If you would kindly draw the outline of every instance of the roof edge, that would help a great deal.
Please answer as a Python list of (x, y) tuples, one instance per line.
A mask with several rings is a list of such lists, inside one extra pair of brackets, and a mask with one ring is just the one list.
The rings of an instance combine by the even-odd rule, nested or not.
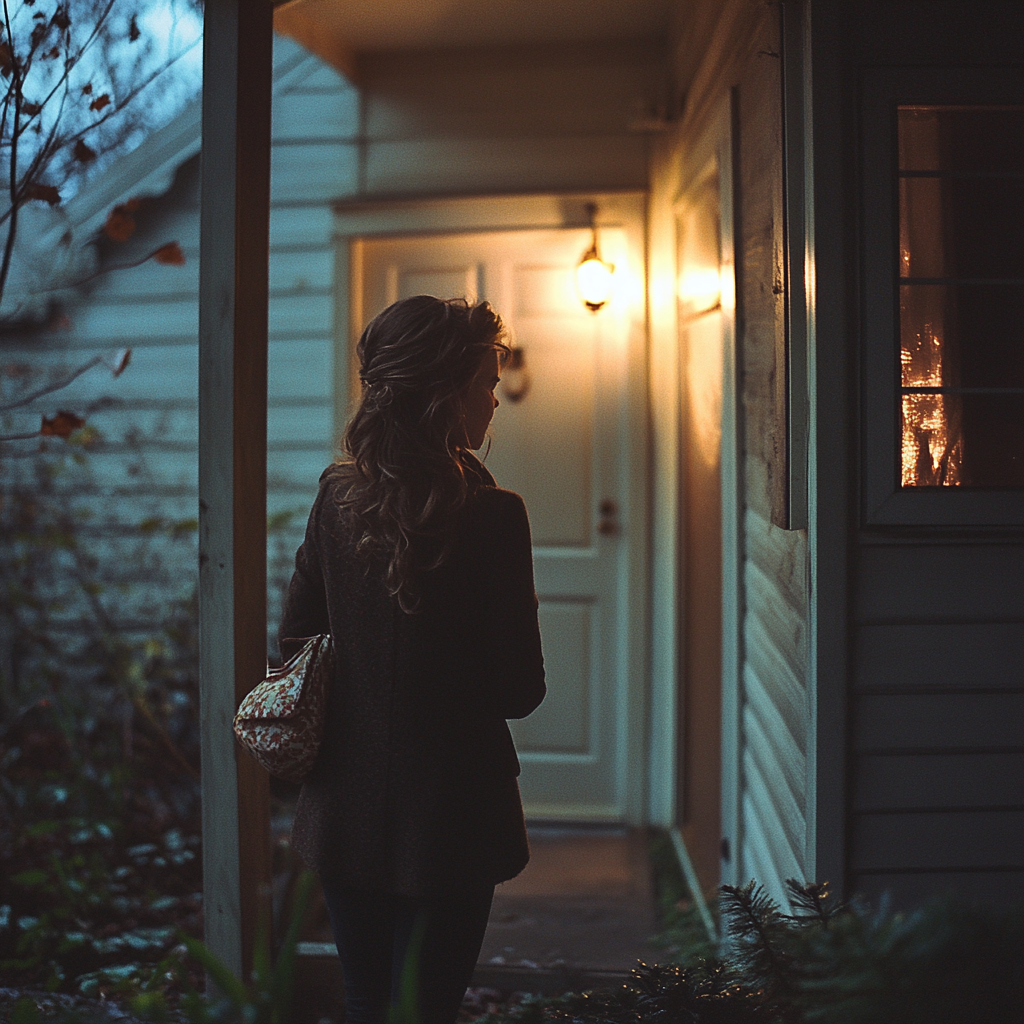
[[(165, 126), (147, 137), (136, 149), (115, 161), (110, 167), (66, 204), (65, 212), (76, 234), (89, 236), (100, 229), (114, 206), (130, 198), (155, 197), (167, 193), (179, 167), (200, 151), (202, 132), (202, 99), (200, 95)], [(319, 58), (294, 41), (279, 36), (276, 41), (280, 51), (276, 56), (273, 74), (274, 93), (284, 90), (314, 70), (306, 65), (319, 63)]]

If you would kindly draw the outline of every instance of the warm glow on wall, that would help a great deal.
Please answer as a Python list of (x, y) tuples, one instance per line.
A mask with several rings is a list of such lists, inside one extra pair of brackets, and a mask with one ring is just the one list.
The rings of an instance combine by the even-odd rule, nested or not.
[(721, 276), (718, 266), (691, 266), (684, 268), (678, 279), (677, 290), (679, 300), (691, 316), (716, 308), (721, 303)]

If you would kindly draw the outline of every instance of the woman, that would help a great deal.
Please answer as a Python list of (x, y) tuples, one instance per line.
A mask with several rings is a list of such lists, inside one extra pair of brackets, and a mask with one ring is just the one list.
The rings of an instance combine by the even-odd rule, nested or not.
[(436, 1024), (454, 1021), (479, 954), (495, 884), (518, 875), (530, 857), (518, 788), (519, 764), (506, 720), (532, 713), (545, 693), (527, 514), (520, 496), (501, 489), (471, 451), (481, 448), (497, 403), (494, 393), (507, 349), (500, 319), (488, 304), (419, 296), (394, 303), (369, 323), (357, 347), (364, 395), (343, 439), (344, 458), (324, 472), (286, 599), (280, 631), (282, 654), (289, 656), (298, 646), (288, 640), (330, 631), (338, 663), (320, 756), (300, 795), (293, 831), (294, 847), (320, 875), (344, 973), (347, 1022), (380, 1024), (402, 1002), (404, 1019)]

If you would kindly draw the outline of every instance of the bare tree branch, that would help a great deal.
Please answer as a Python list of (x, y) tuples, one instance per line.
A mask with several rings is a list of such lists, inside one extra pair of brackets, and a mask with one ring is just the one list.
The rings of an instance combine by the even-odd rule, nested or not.
[(12, 87), (14, 98), (14, 115), (11, 136), (10, 169), (10, 195), (11, 199), (10, 220), (0, 271), (0, 298), (4, 294), (10, 266), (16, 234), (19, 199), (17, 185), (17, 145), (20, 132), (21, 84), (17, 55), (14, 49), (14, 36), (11, 30), (11, 22), (7, 0), (3, 0), (4, 17), (9, 43), (11, 47)]
[(99, 355), (94, 357), (57, 381), (46, 385), (12, 402), (0, 405), (0, 413), (8, 412), (17, 409), (27, 407), (39, 398), (62, 389), (66, 387), (76, 379), (93, 367), (100, 364), (105, 360)]

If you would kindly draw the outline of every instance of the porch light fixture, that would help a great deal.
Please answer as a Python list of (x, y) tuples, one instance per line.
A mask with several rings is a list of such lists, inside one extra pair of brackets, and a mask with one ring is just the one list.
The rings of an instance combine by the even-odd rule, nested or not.
[(592, 312), (596, 313), (607, 303), (610, 298), (614, 266), (602, 260), (598, 249), (596, 223), (597, 205), (589, 202), (586, 206), (592, 234), (591, 246), (584, 252), (576, 269), (576, 284), (580, 297), (587, 308)]

